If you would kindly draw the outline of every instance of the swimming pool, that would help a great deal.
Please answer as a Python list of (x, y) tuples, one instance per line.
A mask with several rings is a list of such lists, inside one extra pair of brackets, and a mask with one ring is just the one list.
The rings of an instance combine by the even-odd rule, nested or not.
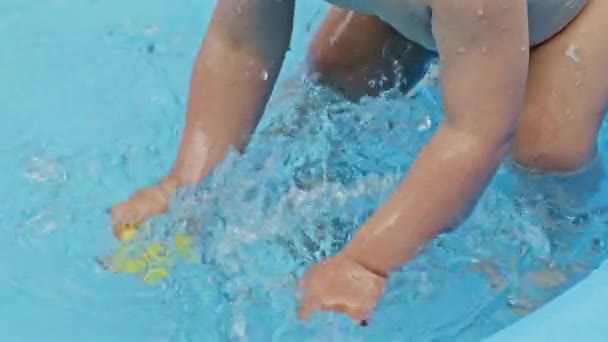
[[(2, 200), (0, 204), (0, 256), (3, 263), (0, 275), (0, 326), (4, 341), (209, 341), (236, 340), (263, 341), (355, 341), (376, 338), (386, 341), (467, 341), (480, 339), (513, 322), (535, 302), (519, 292), (527, 289), (526, 276), (550, 245), (530, 212), (517, 213), (509, 192), (513, 179), (505, 169), (500, 172), (465, 227), (434, 242), (420, 259), (395, 277), (371, 327), (358, 329), (341, 317), (320, 314), (310, 325), (302, 326), (294, 318), (293, 282), (306, 263), (336, 250), (352, 231), (391, 190), (438, 123), (439, 109), (436, 88), (421, 86), (411, 99), (393, 99), (391, 95), (356, 106), (319, 101), (332, 95), (311, 88), (313, 115), (297, 117), (294, 100), (275, 99), (248, 152), (241, 158), (232, 155), (209, 183), (181, 194), (171, 214), (154, 222), (152, 239), (159, 241), (174, 239), (176, 232), (195, 230), (204, 220), (206, 229), (196, 235), (203, 263), (179, 262), (165, 279), (151, 286), (137, 276), (116, 274), (102, 270), (96, 259), (112, 254), (118, 247), (110, 233), (106, 209), (133, 190), (162, 176), (171, 164), (181, 130), (190, 66), (215, 2), (187, 1), (72, 2), (55, 0), (33, 3), (15, 0), (4, 0), (0, 5), (0, 66), (0, 101), (5, 123), (0, 126), (0, 157)], [(299, 2), (294, 40), (283, 77), (289, 77), (298, 65), (310, 34), (325, 6), (319, 1)], [(602, 240), (603, 217), (591, 217), (586, 231), (562, 263), (581, 260), (579, 279), (606, 255), (601, 242), (592, 258), (587, 258), (589, 243)], [(531, 296), (550, 297), (543, 289), (531, 288)], [(559, 273), (548, 281), (561, 282)], [(491, 281), (484, 274), (500, 274)]]

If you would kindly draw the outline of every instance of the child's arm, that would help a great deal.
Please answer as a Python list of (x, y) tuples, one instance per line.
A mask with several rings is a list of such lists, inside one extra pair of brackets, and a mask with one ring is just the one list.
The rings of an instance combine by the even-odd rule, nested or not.
[(437, 42), (442, 71), (442, 82), (446, 119), (428, 145), (424, 148), (399, 188), (389, 201), (375, 213), (354, 238), (337, 256), (311, 268), (304, 277), (302, 283), (304, 294), (300, 315), (304, 320), (315, 310), (330, 310), (343, 312), (358, 320), (365, 319), (381, 295), (385, 276), (411, 259), (426, 242), (465, 216), (493, 174), (506, 153), (519, 115), (522, 111), (529, 56), (528, 47), (527, 4), (525, 0), (501, 0), (489, 1), (467, 0), (436, 0), (433, 9), (433, 32)]
[(185, 129), (177, 158), (169, 175), (157, 186), (139, 191), (126, 202), (113, 208), (115, 227), (128, 223), (137, 224), (149, 217), (167, 209), (168, 203), (177, 187), (199, 183), (225, 155), (231, 146), (240, 150), (244, 147), (263, 112), (281, 68), (291, 37), (294, 12), (294, 0), (219, 0), (193, 69)]
[(369, 221), (346, 248), (343, 253), (378, 274), (386, 274), (414, 257), (421, 246), (440, 232), (464, 218), (492, 176), (508, 150), (517, 119), (522, 111), (529, 58), (528, 45), (527, 2), (523, 0), (474, 1), (470, 0), (447, 1), (436, 0), (433, 10), (433, 29), (441, 60), (442, 84), (446, 119), (430, 142), (422, 151), (398, 190), (392, 197)]

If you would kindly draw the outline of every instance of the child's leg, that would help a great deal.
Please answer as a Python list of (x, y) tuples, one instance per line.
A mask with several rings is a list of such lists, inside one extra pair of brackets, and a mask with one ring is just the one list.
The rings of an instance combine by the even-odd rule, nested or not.
[[(563, 193), (568, 178), (581, 184), (586, 184), (585, 188), (590, 191), (595, 188), (592, 181), (580, 176), (588, 166), (592, 166), (587, 174), (596, 178), (601, 174), (597, 168), (602, 163), (594, 164), (598, 134), (608, 103), (608, 77), (602, 72), (608, 68), (608, 46), (605, 42), (605, 36), (608, 32), (608, 22), (604, 19), (608, 12), (608, 2), (592, 0), (575, 20), (553, 39), (534, 49), (531, 55), (525, 107), (516, 135), (513, 151), (513, 158), (518, 164), (535, 171), (549, 173), (569, 173), (579, 171), (575, 177), (564, 176), (564, 186), (561, 190), (553, 186), (551, 191)], [(583, 191), (579, 186), (568, 186), (571, 191)], [(570, 199), (580, 197), (580, 196), (568, 196)], [(588, 197), (588, 193), (581, 197)]]
[[(373, 96), (384, 90), (394, 86), (397, 81), (403, 83), (402, 90), (405, 92), (418, 82), (426, 70), (426, 66), (433, 54), (429, 51), (416, 44), (409, 41), (376, 16), (360, 14), (332, 7), (316, 34), (310, 47), (308, 58), (308, 64), (312, 74), (325, 84), (339, 91), (346, 97), (352, 100), (357, 100), (361, 97), (367, 95)], [(401, 71), (402, 79), (397, 80), (394, 72), (398, 67)]]
[[(517, 171), (525, 197), (523, 202), (530, 209), (538, 213), (540, 220), (552, 244), (566, 256), (571, 252), (572, 237), (582, 232), (578, 224), (567, 216), (584, 208), (586, 200), (592, 196), (602, 177), (601, 161), (597, 160), (596, 149), (598, 134), (608, 103), (608, 78), (603, 71), (608, 70), (608, 47), (605, 37), (608, 32), (608, 1), (591, 0), (579, 16), (557, 36), (532, 51), (524, 112), (517, 130), (513, 151), (513, 158), (518, 164), (536, 172)], [(556, 173), (549, 177), (539, 177), (535, 173)], [(562, 265), (563, 271), (568, 272), (566, 265)]]
[(583, 168), (595, 158), (598, 133), (608, 102), (608, 79), (604, 72), (608, 67), (608, 45), (604, 39), (608, 31), (608, 23), (605, 19), (608, 14), (608, 1), (591, 0), (578, 17), (557, 36), (533, 50), (531, 56), (525, 108), (517, 132), (512, 156), (519, 164), (534, 170), (550, 172), (571, 172)]
[[(313, 81), (318, 82), (338, 92), (348, 100), (355, 102), (364, 96), (374, 96), (399, 84), (401, 92), (405, 93), (415, 85), (425, 74), (428, 65), (434, 53), (406, 39), (378, 17), (348, 11), (332, 6), (314, 36), (308, 51), (307, 60), (308, 75)], [(281, 102), (285, 99), (292, 101), (294, 97), (300, 97), (300, 102), (295, 104), (296, 116), (282, 117), (286, 122), (274, 125), (268, 132), (272, 134), (282, 134), (293, 135), (301, 129), (301, 121), (311, 113), (318, 113), (319, 106), (326, 107), (326, 99), (321, 99), (306, 92), (302, 93), (301, 78), (291, 78), (282, 84), (278, 95), (274, 96), (274, 101)], [(296, 118), (295, 123), (289, 120)]]

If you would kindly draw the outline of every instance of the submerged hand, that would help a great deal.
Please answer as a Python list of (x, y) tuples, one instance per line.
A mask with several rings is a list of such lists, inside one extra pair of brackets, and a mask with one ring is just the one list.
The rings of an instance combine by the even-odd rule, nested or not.
[(378, 275), (370, 271), (356, 262), (351, 260), (344, 256), (339, 255), (311, 267), (305, 274), (300, 284), (303, 294), (298, 315), (300, 319), (306, 321), (315, 311), (331, 311), (346, 314), (360, 324), (364, 325), (383, 294), (386, 278)]
[(126, 230), (133, 229), (148, 219), (156, 215), (166, 212), (169, 208), (171, 199), (176, 192), (177, 186), (168, 180), (164, 180), (160, 185), (143, 188), (136, 192), (126, 201), (115, 205), (111, 210), (114, 234), (117, 238), (121, 239)]

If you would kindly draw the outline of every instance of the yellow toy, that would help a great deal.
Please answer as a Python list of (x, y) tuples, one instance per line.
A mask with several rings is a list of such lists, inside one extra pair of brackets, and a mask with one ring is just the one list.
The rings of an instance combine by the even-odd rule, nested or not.
[[(177, 260), (181, 259), (190, 263), (198, 263), (198, 258), (194, 248), (194, 239), (190, 234), (184, 233), (180, 233), (175, 236), (171, 245), (171, 241), (153, 242), (144, 247), (140, 245), (143, 241), (135, 240), (138, 236), (137, 226), (129, 225), (123, 228), (120, 240), (124, 243), (118, 252), (104, 260), (99, 261), (104, 268), (114, 272), (120, 273), (137, 274), (141, 276), (144, 281), (149, 284), (155, 284), (159, 281), (169, 276), (169, 271), (174, 265)], [(148, 225), (142, 227), (139, 236), (147, 236), (151, 231), (151, 227)]]

